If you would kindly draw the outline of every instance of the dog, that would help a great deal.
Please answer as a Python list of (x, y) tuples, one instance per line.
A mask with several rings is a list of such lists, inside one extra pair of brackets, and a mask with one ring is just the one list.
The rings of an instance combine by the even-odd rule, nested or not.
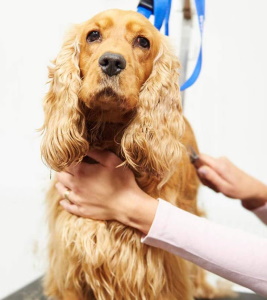
[[(187, 152), (189, 146), (197, 150), (197, 144), (192, 129), (182, 113), (181, 98), (178, 82), (179, 76), (178, 70), (180, 65), (168, 41), (144, 16), (132, 11), (108, 10), (81, 24), (73, 26), (67, 34), (61, 50), (49, 71), (50, 88), (44, 100), (44, 110), (43, 139), (41, 147), (42, 156), (50, 168), (56, 171), (61, 171), (72, 164), (81, 162), (90, 148), (110, 150), (119, 156), (134, 173), (139, 186), (147, 193), (155, 198), (160, 197), (191, 213), (199, 215), (196, 198), (199, 182)], [(113, 221), (96, 221), (74, 216), (63, 210), (59, 204), (60, 197), (55, 188), (53, 183), (47, 195), (49, 226), (49, 265), (44, 281), (45, 294), (53, 299), (72, 300), (96, 299), (101, 300), (192, 300), (194, 296), (212, 298), (215, 291), (205, 281), (203, 270), (165, 251), (151, 247), (141, 243), (141, 232)]]

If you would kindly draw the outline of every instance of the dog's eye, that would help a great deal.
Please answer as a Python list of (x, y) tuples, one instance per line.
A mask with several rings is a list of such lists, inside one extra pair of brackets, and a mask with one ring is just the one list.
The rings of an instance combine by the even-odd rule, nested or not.
[(86, 37), (87, 42), (93, 42), (99, 40), (101, 37), (100, 32), (95, 30), (96, 31), (92, 31), (88, 33), (87, 38)]
[(148, 39), (144, 37), (140, 36), (138, 36), (135, 41), (135, 45), (139, 46), (140, 47), (148, 49), (150, 48), (150, 43)]

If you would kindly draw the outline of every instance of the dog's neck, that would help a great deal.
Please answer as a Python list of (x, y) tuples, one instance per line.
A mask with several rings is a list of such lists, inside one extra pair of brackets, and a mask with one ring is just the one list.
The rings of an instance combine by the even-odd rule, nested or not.
[(113, 111), (107, 112), (90, 111), (87, 118), (87, 123), (88, 141), (92, 148), (95, 148), (105, 150), (109, 150), (115, 153), (120, 154), (120, 144), (125, 128), (128, 126), (132, 119), (134, 114), (133, 112), (122, 115)]
[(117, 124), (106, 122), (102, 123), (94, 122), (88, 122), (88, 141), (91, 147), (104, 150), (109, 150), (114, 151), (119, 147), (124, 128), (123, 124)]

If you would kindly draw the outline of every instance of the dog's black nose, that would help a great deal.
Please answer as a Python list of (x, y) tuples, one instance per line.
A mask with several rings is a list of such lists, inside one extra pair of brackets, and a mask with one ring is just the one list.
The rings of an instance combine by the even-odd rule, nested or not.
[(99, 64), (101, 68), (104, 73), (111, 77), (112, 76), (119, 74), (126, 66), (126, 62), (123, 56), (119, 54), (111, 53), (108, 52), (104, 54), (99, 58)]

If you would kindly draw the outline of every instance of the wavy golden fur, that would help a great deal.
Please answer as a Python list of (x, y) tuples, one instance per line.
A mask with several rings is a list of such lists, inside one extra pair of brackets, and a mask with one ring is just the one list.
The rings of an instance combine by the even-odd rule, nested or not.
[[(45, 119), (43, 129), (42, 155), (52, 169), (60, 171), (72, 164), (83, 160), (89, 148), (108, 149), (119, 155), (134, 172), (141, 188), (154, 197), (161, 197), (186, 210), (197, 214), (196, 198), (198, 181), (193, 168), (190, 163), (186, 149), (189, 145), (197, 149), (195, 138), (189, 125), (183, 117), (178, 82), (178, 74), (179, 62), (171, 50), (166, 37), (156, 30), (146, 18), (139, 14), (131, 11), (111, 10), (99, 14), (84, 23), (74, 26), (67, 35), (60, 52), (48, 74), (51, 79), (50, 89), (44, 101)], [(45, 293), (54, 299), (75, 300), (93, 299), (102, 300), (191, 300), (194, 294), (198, 296), (212, 296), (213, 290), (206, 284), (201, 270), (164, 251), (140, 243), (141, 233), (116, 222), (95, 221), (74, 216), (63, 210), (58, 203), (60, 197), (53, 186), (47, 195), (50, 237), (49, 250), (50, 265), (45, 278)], [(107, 74), (104, 67), (100, 65), (100, 57), (108, 53), (124, 59), (126, 63), (117, 74)]]

